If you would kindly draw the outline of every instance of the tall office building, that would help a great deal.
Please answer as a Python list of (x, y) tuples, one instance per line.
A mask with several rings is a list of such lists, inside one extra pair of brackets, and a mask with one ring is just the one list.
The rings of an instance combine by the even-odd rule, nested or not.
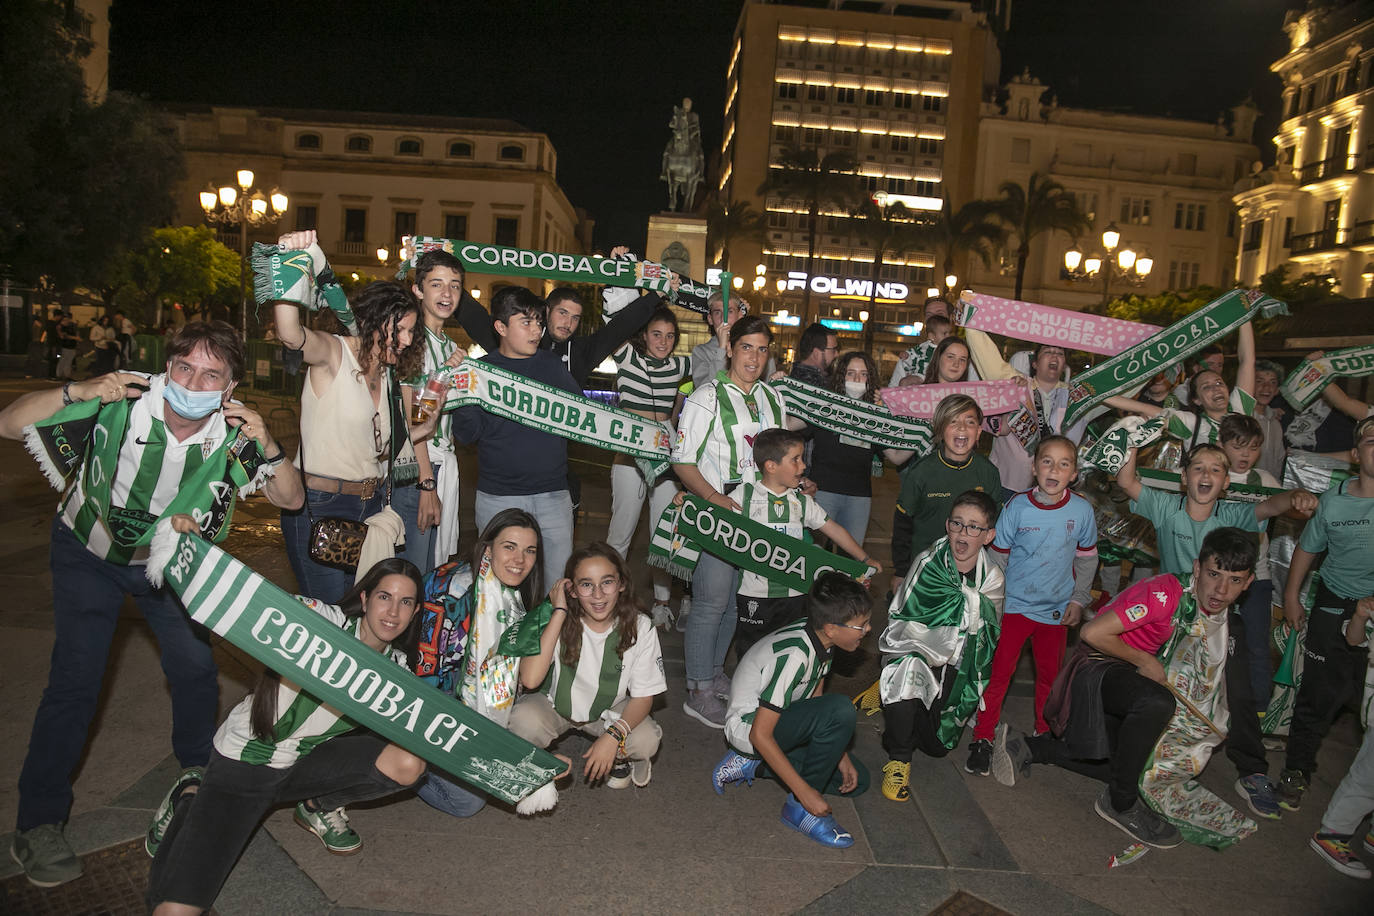
[[(850, 322), (841, 326), (843, 333), (858, 332), (859, 312), (869, 309), (866, 281), (880, 280), (880, 299), (873, 316), (880, 348), (891, 355), (911, 342), (897, 331), (912, 320), (929, 287), (941, 285), (933, 275), (934, 251), (887, 258), (875, 269), (872, 250), (859, 241), (845, 212), (822, 212), (816, 247), (818, 258), (815, 275), (807, 278), (808, 204), (760, 191), (787, 146), (846, 152), (856, 158), (866, 188), (917, 210), (938, 210), (946, 194), (957, 205), (971, 197), (980, 101), (997, 87), (1000, 63), (993, 26), (983, 8), (1002, 6), (945, 0), (916, 3), (833, 0), (823, 4), (746, 2), (740, 15), (726, 77), (726, 104), (718, 186), (722, 200), (748, 202), (767, 215), (766, 242), (760, 247), (732, 246), (731, 261), (737, 273), (750, 275), (755, 264), (765, 265), (759, 306), (766, 315), (798, 308), (801, 283), (811, 283), (813, 316)], [(790, 288), (779, 294), (777, 281)]]
[(1283, 28), (1289, 38), (1289, 51), (1269, 67), (1283, 82), (1282, 120), (1274, 137), (1276, 164), (1240, 182), (1233, 197), (1244, 220), (1236, 273), (1242, 284), (1254, 284), (1262, 274), (1287, 264), (1290, 278), (1311, 274), (1326, 278), (1334, 290), (1352, 298), (1370, 296), (1374, 289), (1374, 108), (1374, 5), (1364, 0), (1352, 3), (1311, 3), (1304, 10), (1289, 12)]

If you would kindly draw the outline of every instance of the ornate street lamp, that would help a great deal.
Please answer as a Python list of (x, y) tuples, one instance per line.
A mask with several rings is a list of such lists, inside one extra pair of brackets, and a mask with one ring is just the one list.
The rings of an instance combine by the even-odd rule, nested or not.
[(237, 225), (239, 238), (241, 330), (246, 342), (248, 334), (247, 272), (248, 259), (247, 237), (249, 228), (277, 222), (284, 216), (289, 204), (288, 196), (276, 187), (267, 195), (253, 187), (254, 173), (249, 169), (237, 169), (234, 177), (238, 186), (227, 184), (216, 189), (212, 183), (198, 195), (207, 223), (226, 226)]
[(1064, 277), (1072, 281), (1096, 280), (1100, 275), (1102, 282), (1104, 304), (1110, 300), (1110, 285), (1114, 275), (1133, 285), (1140, 285), (1151, 272), (1153, 265), (1153, 258), (1128, 246), (1121, 246), (1121, 234), (1114, 221), (1106, 227), (1100, 238), (1105, 255), (1097, 254), (1086, 255), (1075, 246), (1064, 253)]

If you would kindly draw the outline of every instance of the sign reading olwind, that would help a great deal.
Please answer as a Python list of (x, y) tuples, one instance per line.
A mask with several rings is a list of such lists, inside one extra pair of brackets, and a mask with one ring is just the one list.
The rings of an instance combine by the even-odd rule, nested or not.
[[(879, 303), (904, 303), (910, 291), (905, 284), (894, 281), (877, 281), (876, 297), (874, 297), (874, 280), (858, 278), (842, 278), (825, 275), (816, 275), (809, 278), (811, 292), (836, 298), (847, 298), (867, 301), (874, 298)], [(804, 291), (808, 284), (808, 275), (804, 272), (790, 271), (784, 285), (787, 291)]]

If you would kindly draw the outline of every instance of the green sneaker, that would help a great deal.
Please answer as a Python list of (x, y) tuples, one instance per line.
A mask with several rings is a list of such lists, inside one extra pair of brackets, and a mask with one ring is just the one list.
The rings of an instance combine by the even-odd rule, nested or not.
[(173, 819), (175, 803), (180, 800), (186, 787), (193, 783), (198, 786), (203, 779), (204, 767), (190, 767), (182, 772), (162, 800), (145, 835), (145, 850), (150, 858), (155, 856), (168, 827)]
[(29, 881), (36, 886), (46, 888), (60, 885), (80, 877), (83, 872), (82, 865), (64, 835), (64, 824), (45, 824), (26, 831), (15, 831), (10, 854), (22, 868)]
[(297, 824), (320, 838), (327, 851), (336, 855), (352, 855), (362, 848), (362, 838), (350, 827), (345, 809), (341, 807), (330, 811), (311, 811), (303, 802), (297, 804), (295, 808), (294, 819)]

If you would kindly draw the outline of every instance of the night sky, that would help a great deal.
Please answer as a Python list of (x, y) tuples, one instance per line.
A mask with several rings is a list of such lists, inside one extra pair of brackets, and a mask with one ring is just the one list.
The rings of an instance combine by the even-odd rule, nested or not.
[[(559, 153), (559, 181), (573, 203), (596, 219), (596, 243), (642, 246), (646, 218), (667, 200), (657, 172), (673, 104), (690, 95), (701, 117), (708, 172), (721, 135), (724, 71), (741, 0), (680, 0), (676, 3), (518, 2), (483, 3), (339, 0), (329, 4), (200, 0), (196, 3), (116, 0), (111, 11), (111, 87), (162, 101), (379, 111), (512, 119), (549, 135)], [(1214, 120), (1217, 113), (1251, 93), (1263, 111), (1255, 141), (1270, 161), (1280, 85), (1267, 66), (1287, 49), (1281, 26), (1285, 9), (1303, 6), (1299, 0), (1014, 0), (1011, 31), (1003, 47), (1003, 80), (1027, 67), (1058, 94), (1059, 104)]]

